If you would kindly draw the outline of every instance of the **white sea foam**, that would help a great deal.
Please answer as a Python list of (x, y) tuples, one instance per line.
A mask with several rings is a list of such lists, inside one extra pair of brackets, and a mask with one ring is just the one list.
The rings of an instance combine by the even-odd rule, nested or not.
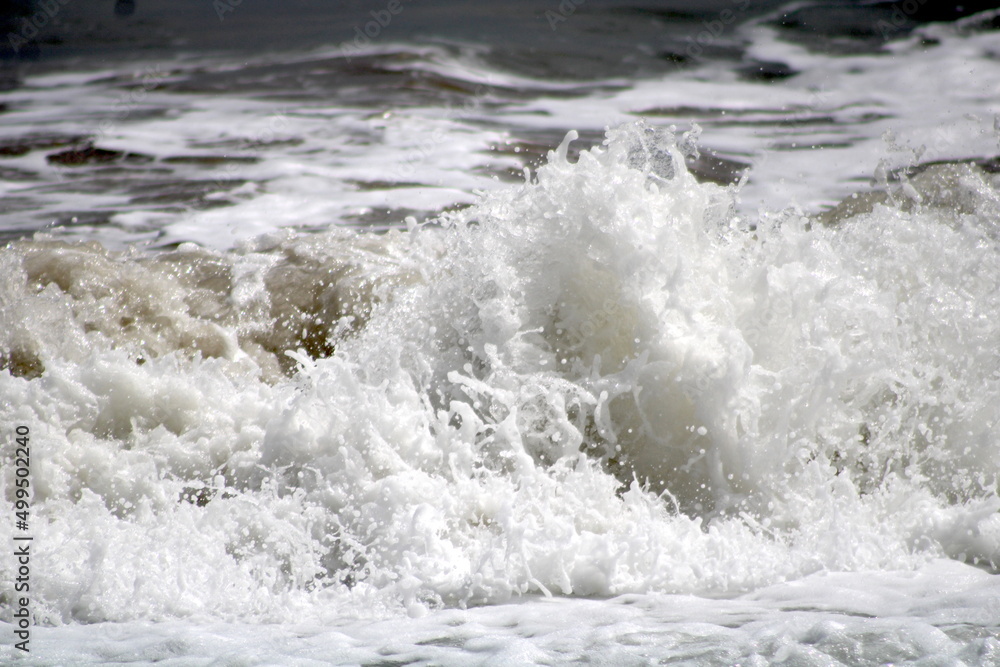
[[(333, 626), (285, 653), (289, 659), (372, 660), (373, 651), (446, 662), (479, 650), (522, 662), (578, 656), (596, 644), (607, 661), (684, 655), (695, 664), (795, 658), (803, 664), (919, 658), (991, 663), (1000, 620), (993, 576), (1000, 561), (997, 424), (1000, 420), (999, 326), (1000, 280), (995, 186), (974, 167), (932, 169), (908, 185), (924, 204), (886, 200), (824, 223), (788, 212), (748, 224), (734, 214), (732, 190), (695, 181), (672, 134), (637, 123), (612, 130), (605, 145), (568, 160), (570, 136), (528, 183), (485, 195), (477, 205), (431, 226), (383, 236), (339, 232), (261, 237), (227, 253), (187, 247), (166, 254), (123, 253), (36, 240), (3, 251), (3, 423), (29, 425), (33, 439), (34, 609), (39, 622), (38, 643), (56, 662), (69, 652), (110, 661), (223, 657), (243, 624), (313, 618)], [(351, 617), (397, 618), (402, 612), (418, 619), (397, 643), (387, 640), (396, 620), (372, 627)], [(12, 468), (5, 466), (3, 512), (12, 513)], [(559, 639), (548, 619), (556, 614), (561, 628), (581, 623), (572, 638)], [(283, 625), (267, 651), (300, 632)], [(584, 597), (633, 596), (598, 605)], [(10, 570), (3, 569), (4, 599), (10, 601)], [(519, 619), (517, 631), (499, 629), (507, 617)], [(545, 603), (535, 595), (581, 598)]]

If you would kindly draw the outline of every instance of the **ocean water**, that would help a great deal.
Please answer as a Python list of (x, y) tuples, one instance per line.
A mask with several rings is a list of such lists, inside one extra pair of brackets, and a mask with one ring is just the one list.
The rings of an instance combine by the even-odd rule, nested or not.
[[(83, 7), (61, 2), (34, 35), (22, 22), (49, 10), (26, 4), (6, 17), (5, 88), (0, 102), (0, 394), (2, 543), (30, 534), (31, 652), (16, 649), (17, 559), (0, 559), (0, 662), (15, 664), (313, 665), (364, 664), (1000, 665), (1000, 12), (977, 4), (804, 2), (506, 3), (476, 9), (446, 2), (392, 5), (293, 3), (282, 15), (252, 3), (139, 3)], [(31, 449), (29, 529), (16, 526), (16, 435), (28, 429)]]

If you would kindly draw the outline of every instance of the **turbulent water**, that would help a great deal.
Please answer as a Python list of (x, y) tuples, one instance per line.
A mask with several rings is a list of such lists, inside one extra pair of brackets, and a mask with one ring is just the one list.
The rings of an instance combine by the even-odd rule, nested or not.
[[(2, 658), (34, 664), (556, 664), (1000, 665), (1000, 191), (993, 115), (1000, 113), (995, 13), (955, 23), (932, 23), (861, 55), (813, 53), (762, 20), (741, 25), (742, 48), (763, 63), (779, 58), (799, 74), (747, 79), (722, 60), (597, 81), (547, 82), (471, 47), (374, 47), (365, 56), (326, 51), (197, 65), (179, 59), (136, 70), (29, 75), (3, 104), (3, 225), (10, 244), (0, 252), (0, 424), (31, 430), (33, 652), (26, 657), (12, 647), (15, 562), (1, 561)], [(4, 446), (1, 536), (14, 544), (14, 451)], [(975, 87), (955, 85), (972, 62)]]

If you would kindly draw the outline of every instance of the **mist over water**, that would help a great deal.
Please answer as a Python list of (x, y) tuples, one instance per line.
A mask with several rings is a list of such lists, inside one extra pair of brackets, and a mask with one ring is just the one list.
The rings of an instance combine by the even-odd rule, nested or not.
[[(905, 24), (883, 46), (841, 55), (830, 45), (861, 38), (831, 21), (807, 49), (773, 27), (769, 7), (732, 25), (744, 59), (778, 54), (797, 74), (753, 79), (720, 54), (662, 72), (579, 81), (543, 78), (516, 65), (519, 52), (376, 43), (361, 56), (313, 51), (233, 63), (179, 59), (140, 75), (122, 70), (29, 76), (2, 113), (5, 246), (0, 253), (0, 421), (32, 433), (34, 664), (261, 660), (268, 664), (467, 664), (470, 659), (545, 664), (590, 659), (615, 664), (1000, 664), (1000, 442), (1000, 192), (991, 122), (1000, 92), (988, 12), (956, 23)], [(951, 111), (932, 101), (971, 57), (977, 85), (949, 98), (965, 115), (940, 132)], [(0, 564), (3, 635), (12, 637), (13, 562)], [(4, 456), (2, 508), (14, 516), (14, 468)], [(573, 32), (610, 9), (584, 6), (564, 24)], [(885, 83), (921, 71), (929, 91)], [(107, 95), (140, 90), (109, 116)], [(68, 90), (82, 112), (68, 119), (59, 100)], [(704, 27), (714, 13), (680, 19)], [(788, 11), (808, 25), (808, 7)]]

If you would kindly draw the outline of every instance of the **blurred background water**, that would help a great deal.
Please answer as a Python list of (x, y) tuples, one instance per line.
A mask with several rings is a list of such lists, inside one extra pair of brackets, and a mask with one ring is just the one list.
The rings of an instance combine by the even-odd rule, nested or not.
[(815, 212), (867, 184), (883, 159), (891, 169), (938, 159), (988, 159), (997, 153), (996, 18), (984, 2), (797, 2), (729, 0), (706, 2), (538, 2), (472, 3), (401, 0), (390, 9), (388, 3), (248, 0), (99, 2), (7, 0), (2, 11), (0, 149), (4, 199), (0, 206), (0, 231), (8, 238), (39, 229), (98, 235), (107, 242), (196, 240), (222, 246), (270, 228), (348, 225), (381, 229), (399, 225), (408, 214), (422, 219), (474, 201), (474, 191), (521, 179), (523, 166), (537, 165), (570, 128), (582, 133), (581, 147), (600, 140), (606, 127), (640, 117), (664, 126), (703, 127), (702, 153), (690, 166), (705, 179), (730, 184), (749, 174), (742, 210), (799, 205)]

